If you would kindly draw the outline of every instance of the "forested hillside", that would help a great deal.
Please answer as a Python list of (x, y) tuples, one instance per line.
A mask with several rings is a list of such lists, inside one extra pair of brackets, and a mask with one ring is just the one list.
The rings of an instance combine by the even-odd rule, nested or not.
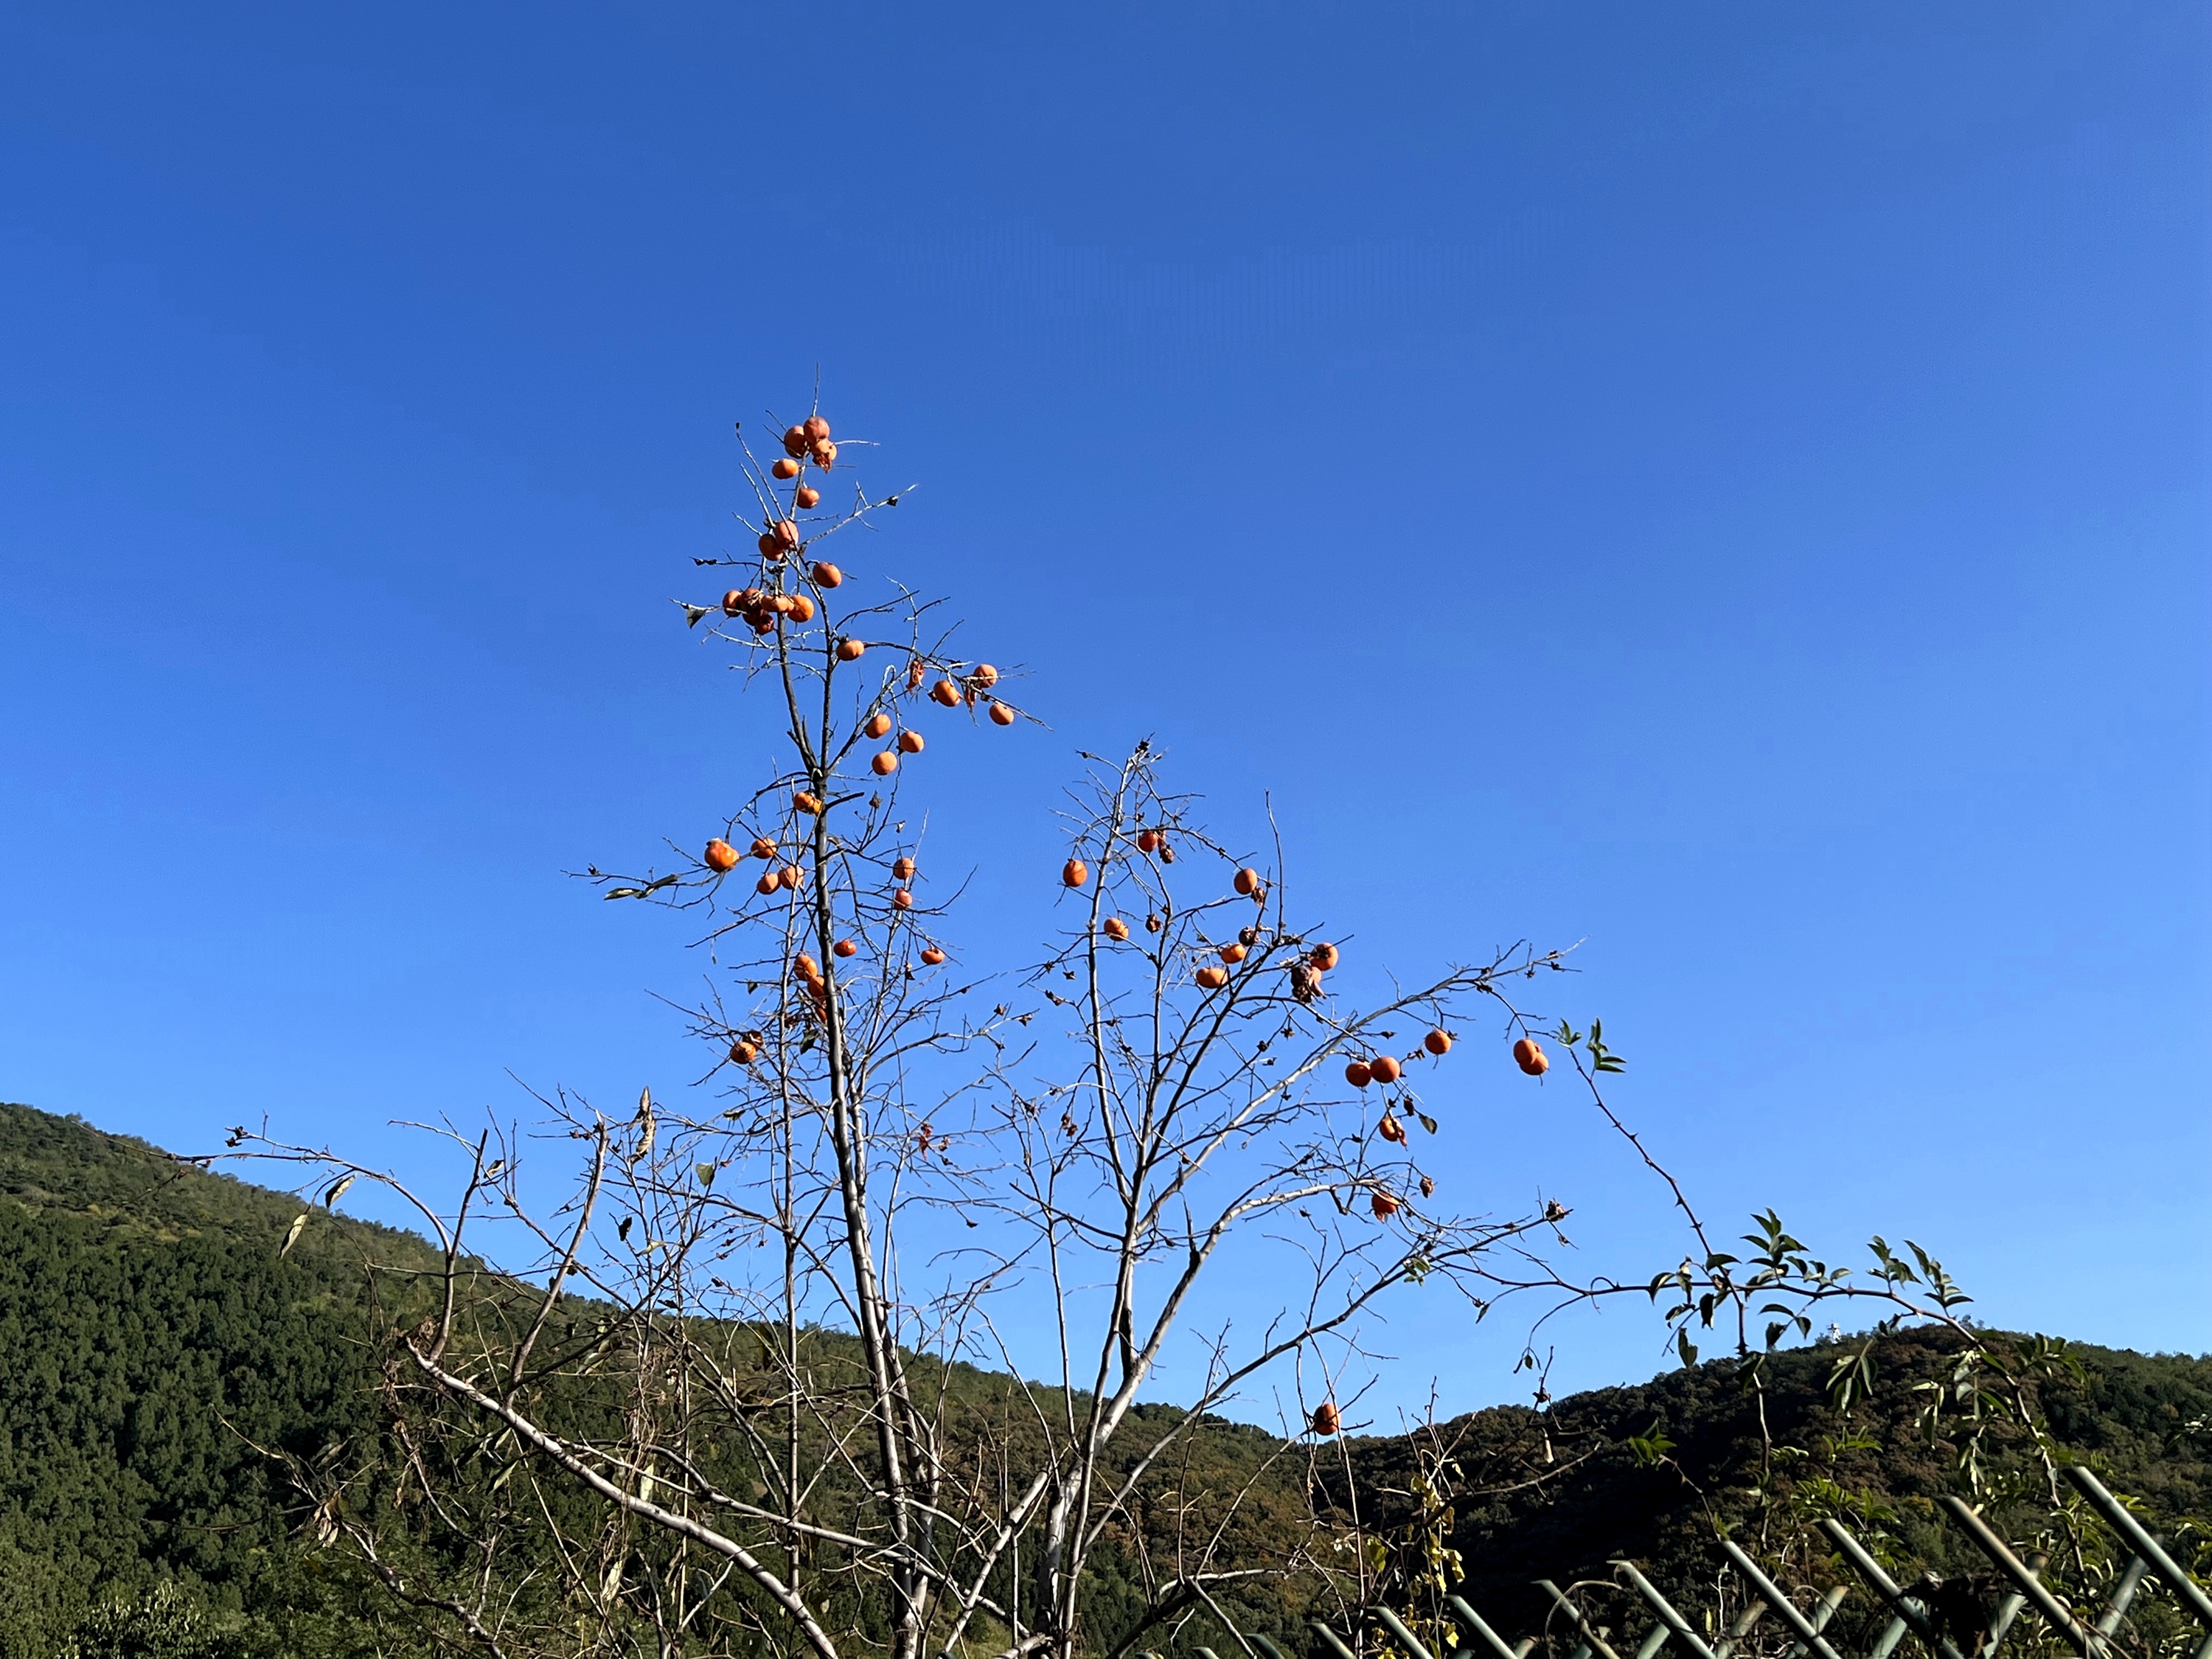
[[(310, 1458), (341, 1441), (375, 1433), (374, 1332), (394, 1310), (373, 1304), (363, 1262), (428, 1271), (436, 1256), (410, 1235), (323, 1213), (281, 1255), (298, 1200), (174, 1163), (152, 1147), (20, 1106), (0, 1106), (0, 1659), (82, 1655), (336, 1655), (412, 1650), (377, 1592), (342, 1555), (305, 1542), (298, 1500), (264, 1448)], [(1711, 1577), (1714, 1518), (1740, 1519), (1765, 1449), (1753, 1399), (1725, 1362), (1530, 1408), (1495, 1408), (1443, 1425), (1423, 1439), (1358, 1438), (1311, 1467), (1323, 1510), (1410, 1521), (1419, 1450), (1451, 1456), (1452, 1540), (1466, 1560), (1468, 1595), (1504, 1627), (1535, 1628), (1529, 1579), (1600, 1574), (1613, 1555), (1642, 1559), (1665, 1584), (1692, 1585)], [(1921, 1383), (1940, 1375), (1956, 1340), (1906, 1332), (1875, 1342), (1873, 1391), (1847, 1423), (1825, 1392), (1839, 1345), (1778, 1356), (1766, 1381), (1767, 1425), (1785, 1456), (1769, 1501), (1818, 1474), (1892, 1522), (1900, 1543), (1923, 1561), (1942, 1561), (1947, 1547), (1926, 1501), (1953, 1481), (1955, 1444), (1920, 1432)], [(2079, 1347), (2040, 1403), (2058, 1437), (2103, 1466), (2169, 1530), (2212, 1512), (2212, 1361)], [(1250, 1502), (1251, 1525), (1291, 1527), (1305, 1510), (1309, 1463), (1299, 1456), (1277, 1461)], [(1226, 1425), (1213, 1454), (1243, 1474), (1264, 1465), (1279, 1442)], [(977, 1400), (1012, 1385), (976, 1372), (956, 1385)], [(1279, 1622), (1248, 1598), (1247, 1611), (1287, 1632), (1296, 1607), (1279, 1601)]]

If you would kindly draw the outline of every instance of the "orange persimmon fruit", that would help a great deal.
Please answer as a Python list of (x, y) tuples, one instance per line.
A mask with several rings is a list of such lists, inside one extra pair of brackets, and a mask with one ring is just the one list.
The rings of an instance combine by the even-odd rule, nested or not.
[(875, 755), (871, 763), (872, 769), (877, 776), (888, 776), (898, 768), (900, 757), (895, 750), (883, 750)]
[(1387, 1084), (1397, 1081), (1401, 1074), (1401, 1063), (1389, 1054), (1374, 1057), (1369, 1063), (1371, 1077), (1377, 1082)]
[(1081, 859), (1070, 859), (1064, 866), (1061, 876), (1064, 885), (1071, 889), (1082, 887), (1087, 881), (1089, 873), (1086, 864)]
[(1106, 937), (1117, 942), (1127, 940), (1129, 936), (1129, 930), (1126, 923), (1117, 917), (1109, 916), (1101, 923), (1101, 931)]
[(1365, 1062), (1355, 1060), (1348, 1063), (1345, 1069), (1345, 1076), (1347, 1082), (1356, 1088), (1365, 1088), (1371, 1080), (1371, 1071)]
[(1534, 1038), (1524, 1036), (1516, 1040), (1512, 1048), (1513, 1058), (1521, 1070), (1529, 1076), (1540, 1076), (1548, 1069), (1549, 1060)]
[(1431, 1030), (1424, 1038), (1424, 1048), (1430, 1054), (1440, 1057), (1448, 1054), (1452, 1045), (1452, 1040), (1449, 1033), (1439, 1028)]
[(710, 840), (706, 845), (703, 854), (703, 860), (709, 868), (719, 873), (726, 872), (735, 866), (740, 857), (728, 842), (718, 837)]

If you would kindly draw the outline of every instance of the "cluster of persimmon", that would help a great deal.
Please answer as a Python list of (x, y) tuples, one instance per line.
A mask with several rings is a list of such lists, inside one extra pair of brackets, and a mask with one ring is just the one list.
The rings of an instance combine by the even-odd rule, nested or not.
[[(917, 902), (910, 885), (918, 872), (918, 865), (911, 856), (902, 855), (894, 860), (890, 867), (891, 877), (896, 884), (890, 900), (894, 909), (902, 912), (912, 911)], [(945, 951), (934, 945), (928, 945), (920, 953), (921, 960), (927, 966), (941, 965), (947, 959)]]
[[(728, 590), (720, 605), (725, 616), (745, 620), (756, 634), (767, 634), (787, 620), (803, 624), (812, 621), (817, 607), (808, 594), (773, 592), (758, 587)], [(833, 564), (816, 563), (811, 573), (818, 586), (832, 588), (842, 581), (842, 574)]]
[[(826, 473), (834, 465), (837, 453), (827, 420), (817, 414), (787, 429), (781, 439), (785, 454), (773, 464), (770, 473), (780, 481), (796, 480), (809, 463)], [(761, 555), (771, 562), (779, 562), (800, 545), (801, 538), (797, 524), (788, 518), (777, 520), (759, 538)], [(793, 489), (793, 507), (799, 510), (811, 510), (820, 503), (820, 491), (803, 482)]]
[[(781, 863), (778, 845), (766, 836), (755, 838), (749, 849), (750, 855), (770, 865), (756, 883), (756, 891), (764, 896), (782, 890), (798, 891), (805, 881), (805, 869), (797, 863)], [(729, 873), (741, 860), (741, 855), (727, 840), (715, 836), (706, 844), (702, 859), (709, 870), (718, 875)], [(795, 799), (811, 800), (814, 798), (802, 792)], [(813, 810), (820, 810), (817, 802)]]
[[(992, 664), (981, 663), (958, 679), (941, 677), (931, 689), (932, 700), (948, 708), (974, 704), (998, 682), (999, 672)], [(921, 732), (908, 728), (899, 730), (890, 746), (875, 754), (869, 763), (876, 776), (888, 776), (897, 769), (903, 757), (920, 754), (927, 744)], [(897, 725), (890, 711), (878, 707), (860, 728), (865, 738), (879, 741), (890, 737)], [(1013, 724), (1017, 717), (1008, 704), (989, 698), (988, 716), (994, 724), (1003, 726)], [(922, 659), (916, 655), (909, 665), (908, 690), (916, 689), (927, 672)], [(866, 650), (863, 642), (848, 639), (839, 644), (841, 659), (854, 660)]]

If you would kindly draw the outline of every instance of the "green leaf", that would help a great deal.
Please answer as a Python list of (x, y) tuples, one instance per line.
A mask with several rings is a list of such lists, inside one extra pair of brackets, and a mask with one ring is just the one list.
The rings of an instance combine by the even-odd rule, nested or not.
[(1698, 1350), (1690, 1340), (1686, 1326), (1677, 1330), (1677, 1347), (1685, 1367), (1693, 1367), (1697, 1362)]

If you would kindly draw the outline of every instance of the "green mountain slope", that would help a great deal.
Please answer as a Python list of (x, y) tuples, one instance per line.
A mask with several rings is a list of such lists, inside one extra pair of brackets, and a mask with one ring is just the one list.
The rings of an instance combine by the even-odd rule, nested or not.
[[(374, 1429), (371, 1332), (394, 1311), (371, 1305), (363, 1261), (428, 1271), (435, 1254), (411, 1235), (321, 1212), (288, 1255), (278, 1250), (300, 1206), (296, 1199), (177, 1164), (151, 1146), (21, 1106), (0, 1106), (0, 1659), (57, 1659), (75, 1632), (83, 1659), (111, 1653), (331, 1656), (413, 1650), (386, 1626), (383, 1604), (341, 1557), (302, 1545), (294, 1498), (258, 1446), (304, 1455)], [(1498, 1407), (1440, 1425), (1432, 1443), (1451, 1449), (1462, 1472), (1451, 1540), (1467, 1562), (1468, 1598), (1517, 1635), (1541, 1621), (1530, 1579), (1603, 1576), (1616, 1554), (1644, 1560), (1664, 1586), (1693, 1586), (1711, 1579), (1714, 1516), (1744, 1517), (1747, 1472), (1759, 1458), (1756, 1406), (1724, 1363), (1557, 1401), (1548, 1413)], [(2212, 1510), (2212, 1361), (2076, 1347), (2080, 1380), (2047, 1391), (2043, 1409), (2068, 1446), (2091, 1454), (2167, 1528)], [(1899, 1334), (1875, 1343), (1876, 1388), (1854, 1419), (1865, 1443), (1783, 1469), (1769, 1494), (1785, 1499), (1813, 1465), (1866, 1502), (1894, 1509), (1902, 1544), (1923, 1563), (1948, 1559), (1926, 1500), (1949, 1486), (1954, 1445), (1917, 1432), (1916, 1385), (1940, 1373), (1951, 1345), (1929, 1334)], [(1415, 1443), (1379, 1436), (1327, 1448), (1317, 1466), (1318, 1500), (1389, 1522), (1405, 1517), (1416, 1467)], [(1847, 1434), (1822, 1389), (1835, 1351), (1820, 1347), (1777, 1357), (1765, 1406), (1778, 1444), (1829, 1449)], [(1307, 1502), (1304, 1458), (1283, 1459), (1250, 1507), (1253, 1528), (1294, 1529)], [(1225, 1478), (1265, 1463), (1279, 1443), (1255, 1429), (1217, 1436)], [(946, 1385), (984, 1406), (1017, 1384), (958, 1367)], [(112, 1607), (136, 1597), (140, 1630), (166, 1622), (171, 1635), (135, 1649)], [(1246, 1601), (1243, 1617), (1288, 1634), (1294, 1608)], [(1135, 1588), (1103, 1583), (1108, 1602)]]

